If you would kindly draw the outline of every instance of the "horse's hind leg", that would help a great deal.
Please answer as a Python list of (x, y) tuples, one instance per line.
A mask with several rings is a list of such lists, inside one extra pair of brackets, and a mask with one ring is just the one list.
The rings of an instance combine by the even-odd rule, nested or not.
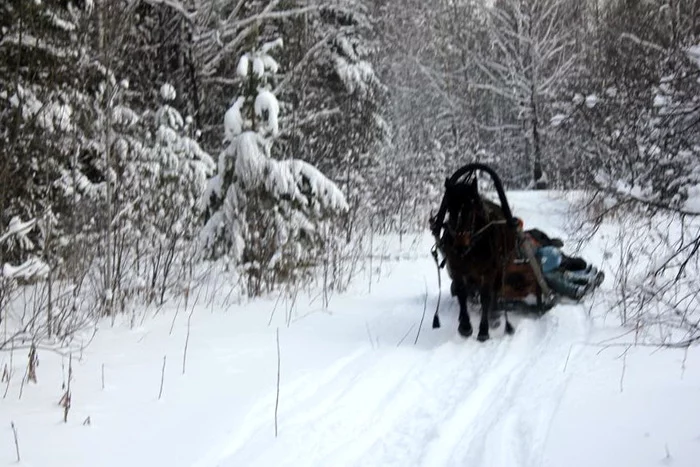
[(489, 339), (489, 316), (493, 308), (495, 299), (494, 291), (488, 286), (486, 286), (481, 289), (480, 295), (482, 311), (477, 339), (478, 341), (483, 342)]
[(515, 330), (513, 325), (511, 323), (508, 318), (508, 314), (507, 310), (504, 310), (505, 328), (505, 333), (509, 335), (510, 335), (514, 334)]
[(473, 334), (473, 330), (468, 313), (467, 306), (467, 292), (466, 287), (462, 284), (456, 284), (456, 293), (460, 308), (458, 321), (459, 321), (458, 331), (464, 338), (469, 337)]

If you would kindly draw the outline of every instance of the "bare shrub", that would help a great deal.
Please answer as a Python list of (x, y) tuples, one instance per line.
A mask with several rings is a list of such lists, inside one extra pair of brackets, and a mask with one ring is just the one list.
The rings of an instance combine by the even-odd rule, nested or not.
[(697, 254), (700, 244), (700, 217), (676, 211), (652, 209), (648, 206), (625, 199), (619, 201), (598, 192), (594, 197), (585, 197), (576, 205), (581, 215), (576, 220), (577, 238), (579, 242), (585, 242), (596, 236), (607, 235), (607, 245), (604, 252), (605, 258), (613, 272), (614, 296), (608, 297), (609, 311), (615, 313), (621, 325), (627, 329), (634, 343), (680, 347), (688, 346), (700, 340), (700, 283), (696, 280), (700, 275), (700, 261)]

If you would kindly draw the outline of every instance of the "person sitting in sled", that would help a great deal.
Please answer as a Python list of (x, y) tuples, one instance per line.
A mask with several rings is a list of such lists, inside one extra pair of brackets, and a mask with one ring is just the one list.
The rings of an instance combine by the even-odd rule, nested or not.
[[(562, 239), (557, 238), (551, 238), (539, 229), (534, 228), (532, 229), (524, 230), (523, 232), (535, 249), (546, 246), (553, 246), (560, 249), (561, 257), (561, 262), (560, 267), (565, 270), (576, 271), (586, 270), (586, 272), (590, 272), (593, 268), (582, 257), (574, 257), (566, 255), (561, 249), (563, 245)], [(517, 218), (520, 226), (522, 226), (522, 220)]]
[(587, 265), (585, 269), (569, 269), (565, 267), (564, 259), (565, 257), (559, 248), (551, 245), (539, 247), (535, 253), (541, 267), (542, 272), (548, 284), (552, 290), (559, 294), (579, 301), (591, 288), (598, 286), (602, 282), (604, 275), (591, 265)]
[(591, 273), (595, 276), (599, 271), (590, 265), (582, 257), (574, 257), (566, 255), (561, 249), (563, 245), (563, 241), (558, 238), (550, 238), (547, 234), (540, 230), (535, 228), (524, 230), (524, 223), (521, 218), (515, 217), (519, 230), (524, 234), (525, 238), (530, 244), (532, 249), (536, 251), (539, 248), (549, 246), (556, 247), (559, 251), (561, 258), (559, 267), (564, 270), (579, 272), (583, 271), (587, 274)]
[(521, 218), (516, 218), (518, 227), (523, 233), (527, 242), (534, 251), (541, 268), (543, 275), (549, 286), (556, 293), (579, 301), (590, 289), (598, 286), (604, 279), (604, 274), (596, 268), (586, 262), (583, 258), (568, 256), (561, 251), (564, 242), (557, 238), (551, 238), (540, 230), (536, 229), (523, 230), (524, 224)]

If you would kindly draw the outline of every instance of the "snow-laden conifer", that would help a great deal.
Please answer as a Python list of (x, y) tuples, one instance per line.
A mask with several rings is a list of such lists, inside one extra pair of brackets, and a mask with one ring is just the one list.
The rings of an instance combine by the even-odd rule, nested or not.
[(216, 175), (210, 179), (202, 200), (208, 211), (208, 218), (202, 234), (203, 244), (210, 257), (217, 258), (226, 255), (242, 268), (248, 280), (248, 292), (255, 295), (279, 282), (294, 281), (308, 272), (327, 244), (326, 231), (337, 215), (348, 209), (345, 197), (336, 185), (312, 165), (292, 157), (282, 160), (271, 158), (271, 149), (279, 130), (280, 105), (269, 84), (270, 75), (278, 70), (278, 65), (270, 53), (283, 44), (277, 39), (241, 56), (236, 73), (241, 79), (242, 94), (234, 100), (224, 117), (224, 148), (219, 156)]

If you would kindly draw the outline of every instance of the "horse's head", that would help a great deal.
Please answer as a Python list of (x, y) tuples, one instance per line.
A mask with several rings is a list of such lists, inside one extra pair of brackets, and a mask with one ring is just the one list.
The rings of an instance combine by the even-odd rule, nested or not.
[(482, 226), (484, 222), (484, 211), (481, 197), (478, 192), (477, 181), (474, 177), (471, 181), (452, 183), (446, 184), (446, 191), (447, 211), (449, 215), (448, 224), (453, 232), (457, 237), (458, 242), (468, 242), (468, 237), (469, 233)]
[[(439, 211), (435, 217), (431, 217), (431, 228), (436, 237), (442, 234), (437, 243), (444, 255), (448, 272), (453, 282), (453, 294), (457, 294), (460, 303), (459, 332), (467, 338), (473, 331), (466, 308), (467, 290), (479, 290), (482, 313), (479, 328), (478, 340), (483, 341), (489, 338), (489, 318), (492, 314), (499, 292), (503, 285), (503, 275), (515, 249), (516, 240), (512, 216), (500, 179), (490, 167), (479, 163), (471, 163), (457, 170), (445, 183), (445, 193)], [(501, 206), (480, 197), (477, 185), (477, 171), (485, 171), (490, 175), (494, 182)], [(513, 328), (506, 316), (506, 333), (513, 333)], [(432, 327), (439, 327), (437, 310)], [(445, 223), (445, 215), (449, 216)]]

